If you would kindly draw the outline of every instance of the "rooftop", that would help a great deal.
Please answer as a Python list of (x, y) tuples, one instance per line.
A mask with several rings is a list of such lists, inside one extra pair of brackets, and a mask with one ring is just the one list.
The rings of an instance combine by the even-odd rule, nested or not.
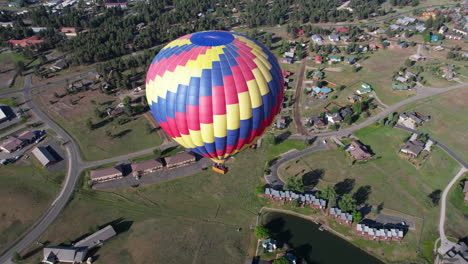
[(93, 179), (97, 179), (106, 176), (118, 174), (122, 174), (123, 171), (121, 165), (117, 165), (119, 166), (103, 168), (94, 170), (93, 169), (90, 173), (90, 178)]

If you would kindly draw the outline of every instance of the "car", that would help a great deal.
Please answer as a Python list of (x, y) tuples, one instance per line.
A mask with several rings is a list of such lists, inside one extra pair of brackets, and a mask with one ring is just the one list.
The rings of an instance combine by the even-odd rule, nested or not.
[(15, 160), (15, 161), (20, 159), (23, 155), (18, 155), (14, 157), (13, 160)]

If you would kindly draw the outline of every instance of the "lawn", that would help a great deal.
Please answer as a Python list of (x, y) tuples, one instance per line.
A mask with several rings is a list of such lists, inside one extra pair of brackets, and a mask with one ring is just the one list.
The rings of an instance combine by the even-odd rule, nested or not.
[[(341, 67), (345, 70), (341, 72), (326, 71), (326, 80), (329, 80), (340, 85), (344, 85), (348, 87), (352, 87), (363, 82), (369, 83), (378, 96), (385, 104), (389, 105), (394, 104), (407, 98), (412, 96), (415, 93), (408, 91), (394, 91), (391, 87), (393, 73), (399, 69), (403, 64), (405, 58), (415, 53), (416, 49), (417, 48), (411, 47), (406, 49), (390, 48), (374, 52), (367, 57), (364, 57), (357, 62), (362, 65), (362, 69), (355, 73), (346, 65), (337, 64), (336, 67)], [(354, 90), (347, 88), (344, 90), (347, 94), (356, 92)]]
[[(129, 230), (120, 234), (114, 239), (105, 244), (98, 252), (99, 257), (95, 263), (139, 263), (244, 263), (251, 245), (253, 235), (249, 226), (255, 224), (256, 215), (261, 205), (260, 201), (254, 194), (255, 186), (261, 183), (266, 156), (278, 155), (280, 151), (286, 151), (291, 147), (301, 148), (300, 141), (287, 140), (272, 147), (263, 146), (255, 150), (247, 149), (228, 162), (229, 174), (221, 175), (209, 170), (187, 177), (161, 183), (122, 190), (94, 191), (83, 189), (74, 194), (73, 199), (52, 226), (41, 236), (40, 241), (50, 241), (50, 245), (57, 245), (69, 239), (73, 241), (88, 231), (89, 227), (96, 224), (101, 225), (120, 219), (127, 222), (130, 226)], [(40, 252), (25, 261), (25, 263), (33, 263), (38, 260)], [(238, 233), (237, 228), (243, 228)]]
[[(323, 170), (323, 177), (317, 185), (319, 189), (331, 184), (333, 185), (348, 178), (355, 180), (354, 191), (359, 187), (365, 185), (371, 185), (371, 193), (367, 202), (372, 205), (376, 206), (383, 203), (385, 209), (389, 209), (412, 218), (422, 218), (422, 224), (416, 223), (416, 231), (411, 231), (405, 239), (405, 244), (401, 247), (396, 247), (390, 252), (385, 252), (385, 258), (390, 261), (416, 260), (420, 258), (416, 251), (421, 250), (423, 242), (431, 239), (431, 235), (436, 232), (439, 208), (432, 205), (427, 195), (437, 189), (443, 190), (453, 176), (457, 173), (459, 166), (450, 156), (438, 148), (434, 148), (429, 158), (420, 169), (416, 169), (413, 165), (398, 156), (399, 148), (410, 134), (403, 131), (386, 127), (380, 127), (372, 125), (354, 133), (364, 144), (369, 145), (378, 158), (363, 164), (356, 164), (352, 166), (344, 151), (335, 149), (313, 153), (298, 160), (283, 165), (280, 169), (280, 176), (287, 177), (297, 175), (301, 176), (307, 172), (315, 170)], [(367, 248), (376, 254), (381, 254), (377, 249)]]
[(464, 202), (464, 198), (463, 187), (465, 181), (468, 180), (468, 174), (464, 174), (465, 177), (460, 178), (463, 180), (458, 181), (450, 191), (448, 195), (447, 219), (446, 224), (446, 228), (448, 236), (453, 236), (457, 238), (461, 238), (465, 237), (468, 232), (468, 203)]
[[(108, 107), (117, 105), (120, 101), (116, 97), (107, 95), (91, 90), (82, 92), (75, 95), (68, 95), (61, 98), (55, 98), (53, 93), (63, 94), (63, 86), (59, 85), (55, 85), (39, 91), (38, 95), (34, 96), (35, 100), (48, 115), (71, 135), (75, 139), (79, 146), (84, 159), (87, 160), (98, 160), (107, 158), (157, 146), (161, 144), (162, 140), (157, 132), (148, 133), (148, 120), (142, 115), (127, 117), (125, 114), (111, 121), (108, 117), (102, 118), (97, 117), (95, 113), (96, 108), (103, 112)], [(89, 119), (95, 128), (91, 130), (86, 126)], [(122, 124), (117, 123), (123, 119), (127, 119), (128, 123)], [(50, 101), (57, 101), (51, 105)]]
[(43, 213), (55, 196), (62, 178), (64, 177), (63, 173), (50, 174), (44, 169), (33, 162), (33, 165), (21, 166), (19, 164), (1, 165), (0, 188), (0, 201), (2, 201), (0, 205), (0, 248), (4, 246), (15, 239)]
[(468, 140), (466, 131), (468, 131), (468, 109), (466, 106), (466, 98), (468, 98), (468, 89), (458, 89), (436, 97), (427, 98), (405, 106), (400, 112), (405, 111), (416, 111), (431, 116), (431, 120), (423, 124), (418, 130), (429, 134), (452, 150), (464, 160), (468, 162)]

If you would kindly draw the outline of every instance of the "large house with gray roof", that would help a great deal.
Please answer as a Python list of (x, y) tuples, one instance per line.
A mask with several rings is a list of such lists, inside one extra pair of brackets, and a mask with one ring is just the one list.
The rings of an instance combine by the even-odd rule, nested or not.
[(340, 209), (336, 207), (332, 207), (334, 208), (330, 208), (328, 215), (330, 218), (334, 218), (335, 219), (341, 224), (347, 224), (351, 225), (353, 221), (353, 219), (352, 215), (346, 212), (344, 212)]
[(400, 241), (402, 240), (404, 236), (404, 232), (402, 229), (398, 228), (377, 228), (364, 224), (357, 224), (356, 227), (355, 232), (359, 235), (363, 236), (364, 238), (369, 240), (384, 241)]
[(264, 196), (269, 199), (276, 201), (291, 201), (295, 200), (302, 206), (310, 206), (311, 208), (324, 210), (326, 208), (327, 202), (326, 200), (318, 198), (312, 194), (306, 193), (302, 194), (287, 190), (283, 191), (284, 190), (276, 190), (272, 188), (266, 188), (265, 191)]
[(119, 179), (123, 178), (123, 169), (121, 165), (120, 165), (112, 167), (104, 168), (93, 170), (90, 173), (90, 178), (93, 183), (103, 182), (113, 180)]
[(84, 263), (88, 250), (87, 248), (63, 247), (45, 247), (43, 251), (43, 258), (42, 263), (52, 264), (61, 263)]

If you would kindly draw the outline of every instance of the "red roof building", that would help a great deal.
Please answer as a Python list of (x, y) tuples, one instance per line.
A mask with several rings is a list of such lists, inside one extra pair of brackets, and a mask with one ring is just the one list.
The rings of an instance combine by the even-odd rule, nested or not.
[(314, 63), (320, 64), (324, 63), (323, 62), (322, 56), (315, 56), (314, 60), (316, 62)]
[(45, 41), (41, 39), (39, 39), (35, 36), (33, 36), (28, 38), (20, 40), (9, 40), (8, 42), (15, 46), (27, 47), (28, 46), (36, 44), (39, 44)]
[(60, 29), (61, 33), (76, 33), (76, 28), (72, 27), (63, 27)]
[(305, 34), (305, 31), (301, 29), (302, 30), (298, 30), (296, 31), (297, 35), (299, 35), (300, 36)]
[(283, 77), (287, 77), (291, 75), (291, 72), (283, 70), (282, 71)]
[(344, 28), (338, 28), (337, 27), (336, 32), (345, 33), (349, 32), (348, 31), (348, 29)]

